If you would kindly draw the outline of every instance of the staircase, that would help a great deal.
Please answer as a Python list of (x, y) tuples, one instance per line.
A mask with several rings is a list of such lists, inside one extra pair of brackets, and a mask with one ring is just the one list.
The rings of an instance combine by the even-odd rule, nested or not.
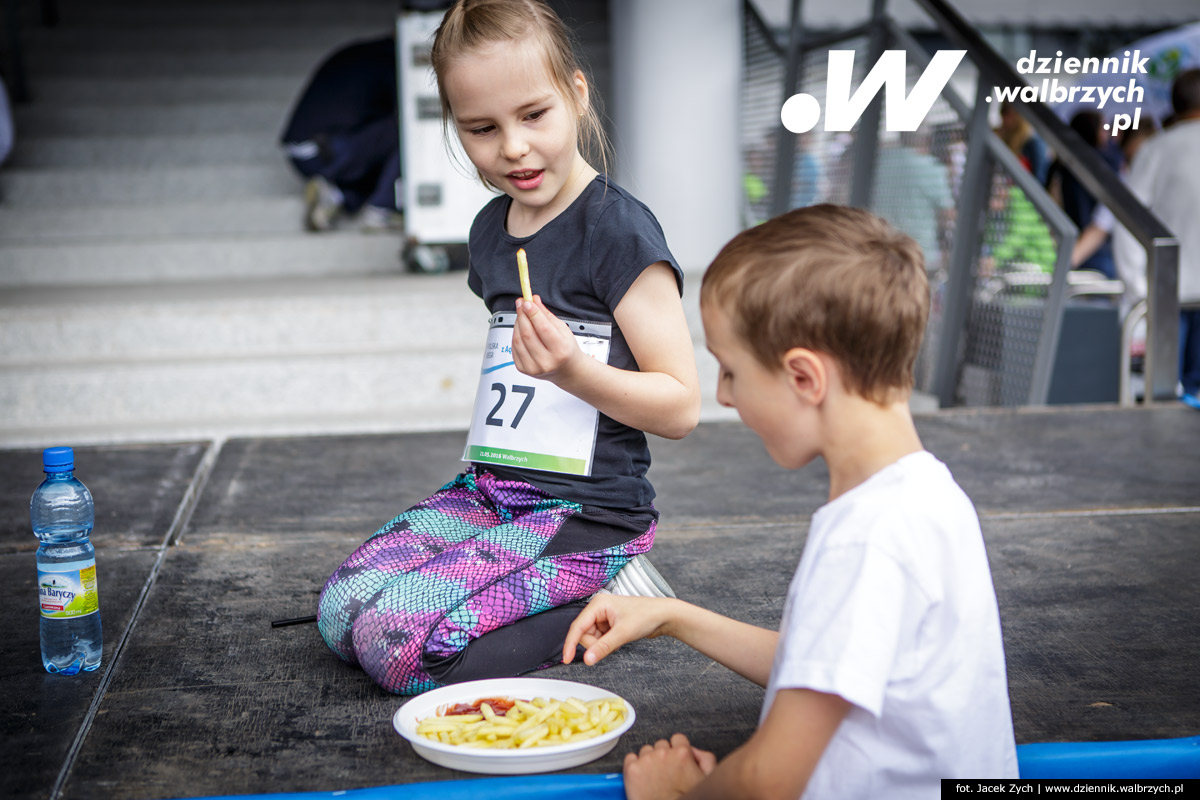
[(278, 133), (307, 76), (325, 55), (347, 41), (390, 32), (396, 3), (382, 0), (280, 0), (276, 2), (75, 0), (59, 2), (60, 23), (49, 30), (28, 19), (22, 26), (32, 102), (16, 107), (17, 146), (0, 177), (0, 446), (190, 438), (196, 436), (461, 427), (471, 402), (484, 320), (479, 301), (463, 288), (463, 275), (417, 276), (401, 269), (399, 235), (363, 233), (351, 227), (319, 235), (303, 232), (301, 183), (277, 146)]
[[(0, 173), (0, 447), (170, 440), (214, 437), (466, 428), (469, 421), (487, 315), (460, 272), (431, 276), (405, 272), (399, 234), (366, 234), (353, 226), (317, 235), (302, 228), (302, 185), (277, 145), (278, 134), (307, 77), (323, 57), (342, 43), (391, 31), (397, 4), (391, 0), (171, 0), (58, 0), (59, 25), (44, 29), (31, 14), (21, 28), (32, 102), (15, 107), (18, 144)], [(710, 397), (713, 366), (703, 347), (692, 279), (688, 307), (704, 376), (709, 418), (723, 416)]]

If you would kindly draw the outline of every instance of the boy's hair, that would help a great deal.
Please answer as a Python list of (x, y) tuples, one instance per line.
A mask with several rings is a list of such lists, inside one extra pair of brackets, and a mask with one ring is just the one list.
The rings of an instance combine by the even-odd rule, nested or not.
[(457, 0), (446, 12), (436, 32), (431, 51), (431, 62), (437, 79), (444, 131), (449, 135), (452, 112), (444, 86), (444, 76), (451, 65), (460, 58), (495, 43), (533, 41), (539, 46), (548, 75), (564, 99), (582, 113), (578, 121), (580, 151), (589, 162), (596, 160), (601, 166), (601, 172), (607, 173), (609, 144), (602, 124), (598, 94), (590, 90), (587, 108), (578, 108), (574, 86), (574, 76), (577, 71), (583, 73), (590, 89), (592, 83), (576, 55), (571, 35), (560, 18), (542, 0)]
[(930, 299), (923, 254), (914, 240), (878, 217), (860, 209), (824, 204), (793, 210), (740, 233), (721, 250), (702, 278), (701, 305), (718, 308), (728, 317), (736, 334), (760, 363), (772, 371), (782, 368), (782, 357), (790, 348), (801, 347), (824, 353), (838, 362), (846, 389), (882, 405), (899, 399), (914, 387), (913, 369), (928, 318)]

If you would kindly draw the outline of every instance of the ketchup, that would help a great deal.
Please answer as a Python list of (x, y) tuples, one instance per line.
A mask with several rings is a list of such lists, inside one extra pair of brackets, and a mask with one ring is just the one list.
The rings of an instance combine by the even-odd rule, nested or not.
[(481, 714), (481, 706), (484, 702), (489, 705), (496, 716), (504, 716), (515, 704), (516, 700), (505, 698), (483, 698), (471, 703), (458, 703), (445, 711), (444, 716), (475, 714)]

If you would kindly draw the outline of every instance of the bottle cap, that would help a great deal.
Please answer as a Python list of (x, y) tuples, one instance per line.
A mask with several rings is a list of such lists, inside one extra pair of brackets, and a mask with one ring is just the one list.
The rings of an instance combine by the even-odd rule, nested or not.
[(43, 471), (47, 473), (74, 470), (73, 448), (64, 446), (45, 448), (43, 454)]

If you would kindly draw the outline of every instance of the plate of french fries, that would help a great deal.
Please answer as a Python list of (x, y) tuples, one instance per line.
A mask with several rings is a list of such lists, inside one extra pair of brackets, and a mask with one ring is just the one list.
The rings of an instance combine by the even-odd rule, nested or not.
[(468, 682), (441, 687), (410, 699), (395, 712), (392, 724), (420, 756), (436, 764), (467, 772), (502, 775), (547, 772), (583, 765), (608, 753), (637, 719), (633, 708), (622, 697), (598, 687), (569, 681), (519, 677)]

